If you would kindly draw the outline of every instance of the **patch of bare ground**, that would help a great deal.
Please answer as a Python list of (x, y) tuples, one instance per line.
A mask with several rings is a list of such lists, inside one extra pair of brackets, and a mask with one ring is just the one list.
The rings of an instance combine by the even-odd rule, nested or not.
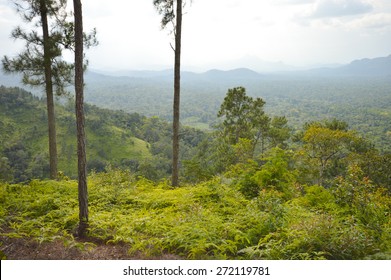
[(136, 255), (128, 255), (129, 245), (123, 244), (107, 244), (102, 241), (96, 240), (78, 240), (83, 248), (79, 248), (79, 246), (66, 246), (62, 240), (57, 240), (50, 242), (44, 242), (40, 243), (34, 240), (23, 238), (12, 238), (4, 236), (0, 236), (0, 254), (8, 260), (119, 260), (142, 259), (165, 259), (169, 260), (178, 259), (181, 257), (169, 254), (164, 254), (157, 257), (147, 257), (140, 253)]

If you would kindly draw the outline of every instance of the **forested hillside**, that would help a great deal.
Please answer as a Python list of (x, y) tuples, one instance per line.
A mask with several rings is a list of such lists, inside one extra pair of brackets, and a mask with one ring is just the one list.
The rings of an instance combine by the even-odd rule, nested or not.
[[(337, 118), (347, 122), (353, 128), (372, 141), (379, 148), (387, 151), (391, 150), (389, 143), (391, 139), (391, 79), (387, 76), (337, 76), (337, 74), (326, 76), (312, 75), (262, 75), (242, 68), (235, 71), (212, 71), (200, 74), (183, 72), (182, 98), (181, 115), (183, 124), (203, 129), (210, 129), (217, 121), (217, 112), (228, 88), (239, 86), (245, 86), (250, 96), (263, 98), (267, 101), (265, 109), (270, 115), (284, 115), (295, 130), (299, 130), (305, 122), (330, 118)], [(87, 75), (86, 100), (93, 104), (107, 108), (123, 110), (127, 112), (136, 112), (149, 116), (158, 116), (171, 122), (172, 115), (172, 99), (171, 95), (172, 81), (170, 73), (165, 71), (140, 77), (141, 73), (128, 73), (137, 77), (113, 77), (91, 73)]]
[[(152, 179), (161, 178), (168, 174), (170, 167), (169, 161), (170, 157), (169, 153), (170, 125), (165, 121), (154, 118), (146, 118), (136, 113), (132, 114), (104, 109), (86, 104), (87, 153), (89, 170), (102, 171), (108, 166), (126, 168)], [(45, 109), (45, 101), (19, 88), (8, 88), (1, 86), (0, 91), (0, 171), (0, 180), (13, 181), (17, 182), (30, 180), (34, 178), (47, 178), (49, 173), (47, 145), (47, 117)], [(75, 177), (77, 173), (76, 148), (76, 131), (73, 100), (64, 100), (65, 105), (57, 104), (56, 109), (56, 116), (58, 123), (57, 129), (59, 153), (59, 169), (64, 176)], [(186, 135), (183, 142), (184, 149), (191, 150), (200, 140), (203, 133), (189, 128), (183, 128)], [(190, 157), (191, 152), (184, 151), (183, 158)]]

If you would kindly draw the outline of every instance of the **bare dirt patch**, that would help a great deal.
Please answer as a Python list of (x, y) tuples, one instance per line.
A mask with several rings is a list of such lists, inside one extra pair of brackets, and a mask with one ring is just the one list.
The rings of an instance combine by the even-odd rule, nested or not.
[(116, 244), (112, 245), (97, 241), (93, 242), (90, 240), (79, 240), (82, 242), (88, 242), (88, 244), (83, 246), (85, 248), (80, 248), (76, 246), (65, 246), (63, 241), (59, 240), (56, 240), (52, 242), (46, 242), (40, 243), (34, 240), (23, 238), (11, 238), (4, 236), (0, 236), (0, 252), (7, 260), (118, 260), (141, 259), (178, 259), (181, 257), (175, 255), (167, 254), (154, 258), (147, 257), (142, 254), (132, 255), (132, 256), (128, 254), (129, 246), (125, 244)]

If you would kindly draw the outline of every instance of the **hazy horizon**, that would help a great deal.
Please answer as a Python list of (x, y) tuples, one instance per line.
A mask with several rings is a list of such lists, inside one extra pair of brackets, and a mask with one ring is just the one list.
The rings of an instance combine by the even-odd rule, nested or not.
[[(258, 72), (313, 68), (317, 66), (347, 64), (354, 60), (365, 58), (385, 57), (391, 53), (391, 1), (383, 0), (244, 0), (193, 0), (191, 5), (186, 6), (183, 21), (183, 37), (182, 66), (184, 70), (200, 72), (215, 68), (225, 70), (246, 67)], [(153, 7), (152, 0), (114, 0), (109, 2), (101, 0), (83, 0), (83, 7), (85, 31), (97, 28), (100, 45), (86, 52), (91, 69), (103, 69), (107, 71), (136, 70), (160, 70), (171, 68), (173, 63), (173, 52), (170, 46), (173, 37), (169, 35), (169, 30), (160, 30), (160, 16)], [(23, 22), (16, 13), (11, 0), (0, 0), (0, 55), (15, 56), (23, 46), (22, 42), (10, 39), (11, 30)], [(70, 0), (67, 8), (73, 8)], [(67, 54), (68, 59), (72, 58), (72, 54)]]

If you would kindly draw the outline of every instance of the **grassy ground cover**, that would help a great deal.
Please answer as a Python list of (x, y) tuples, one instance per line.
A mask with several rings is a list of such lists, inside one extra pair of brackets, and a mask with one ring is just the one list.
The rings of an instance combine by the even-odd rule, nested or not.
[[(218, 177), (203, 183), (172, 189), (167, 182), (154, 183), (142, 178), (136, 178), (128, 172), (113, 170), (106, 173), (92, 174), (89, 179), (90, 224), (89, 235), (91, 239), (108, 244), (123, 244), (129, 247), (128, 253), (130, 258), (141, 254), (153, 258), (168, 254), (188, 259), (342, 259), (391, 258), (391, 222), (390, 218), (391, 200), (389, 195), (381, 189), (371, 189), (370, 182), (352, 173), (351, 179), (341, 178), (332, 190), (318, 186), (292, 186), (288, 194), (271, 187), (261, 187), (258, 197), (248, 198), (242, 194), (243, 186), (231, 177)], [(78, 221), (77, 182), (71, 180), (55, 181), (33, 181), (28, 184), (0, 184), (0, 211), (1, 235), (11, 240), (32, 239), (42, 243), (62, 241), (65, 245), (87, 250), (95, 242), (84, 242), (74, 238)]]

